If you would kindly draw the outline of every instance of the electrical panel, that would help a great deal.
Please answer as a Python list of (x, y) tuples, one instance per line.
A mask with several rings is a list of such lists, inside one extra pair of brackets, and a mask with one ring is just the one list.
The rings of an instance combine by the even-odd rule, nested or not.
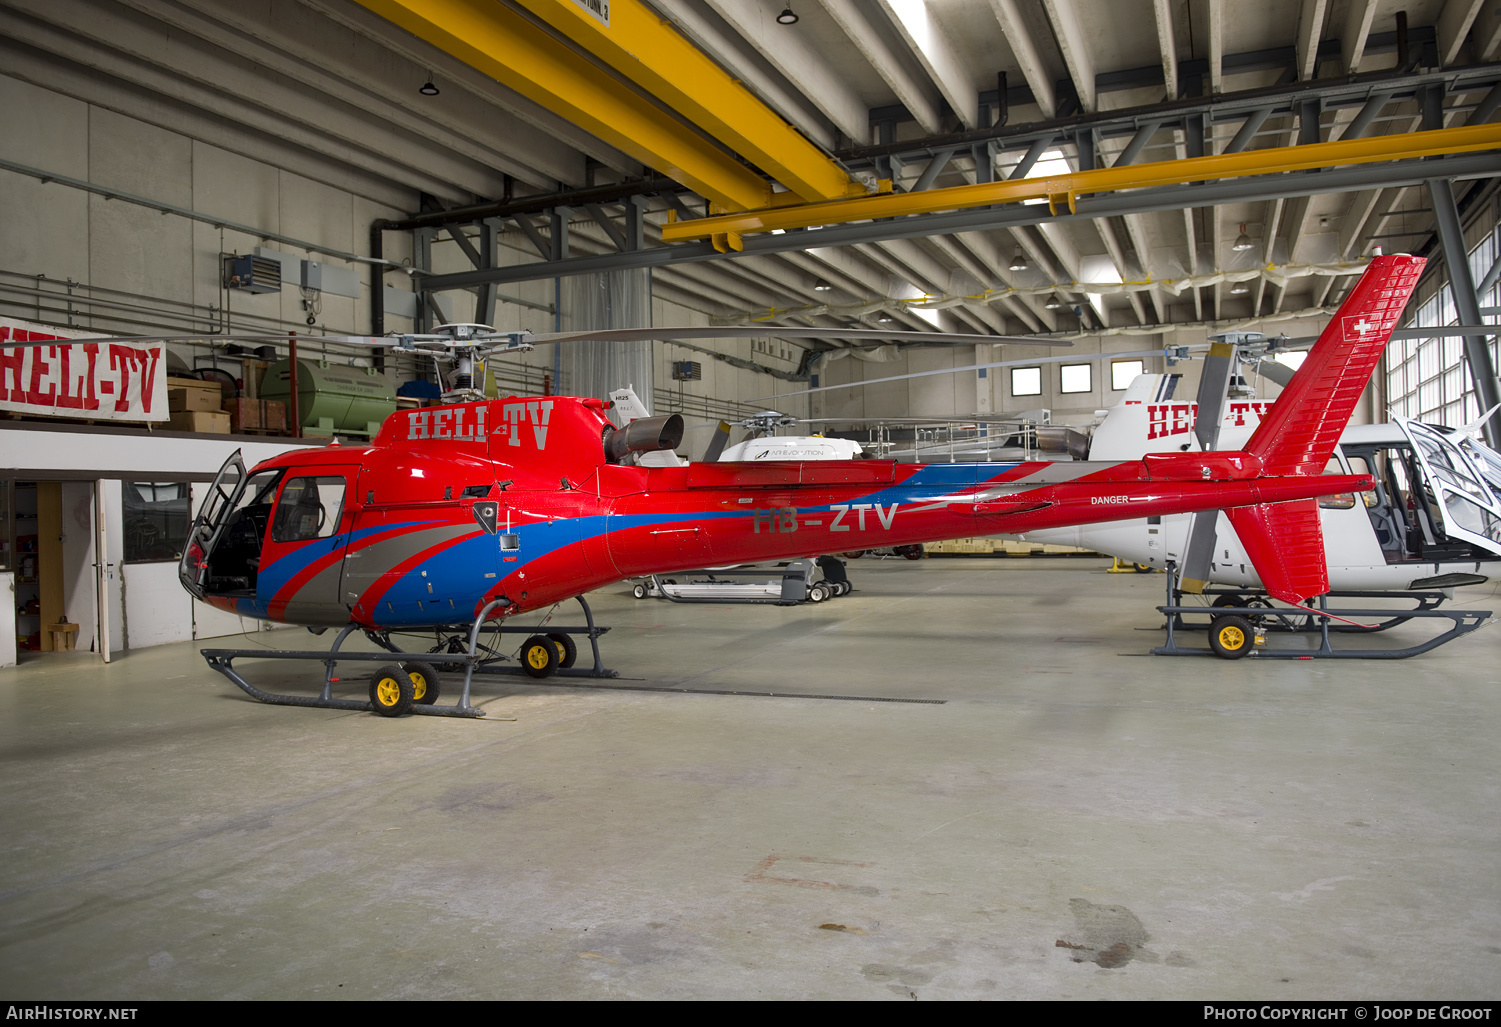
[(702, 379), (702, 368), (699, 362), (690, 361), (672, 362), (672, 376), (674, 380), (683, 381), (698, 381)]
[(227, 287), (253, 293), (280, 292), (282, 287), (281, 265), (278, 261), (258, 256), (245, 255), (241, 256), (226, 256), (223, 261), (224, 283)]

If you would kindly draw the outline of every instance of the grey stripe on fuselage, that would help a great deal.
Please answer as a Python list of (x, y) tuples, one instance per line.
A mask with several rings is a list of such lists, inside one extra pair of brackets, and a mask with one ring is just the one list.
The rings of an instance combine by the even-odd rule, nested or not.
[[(476, 532), (478, 527), (470, 523), (415, 529), (396, 536), (382, 539), (363, 548), (349, 552), (343, 561), (344, 581), (344, 602), (346, 606), (352, 605), (386, 573), (425, 550)], [(481, 575), (494, 567), (478, 568), (475, 592), (481, 592), (490, 581)], [(468, 591), (455, 592), (451, 588), (447, 592), (456, 595), (469, 595)]]

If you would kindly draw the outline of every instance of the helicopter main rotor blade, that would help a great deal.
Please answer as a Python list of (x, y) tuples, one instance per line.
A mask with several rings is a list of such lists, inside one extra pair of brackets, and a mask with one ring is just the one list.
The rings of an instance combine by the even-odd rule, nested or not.
[(770, 336), (786, 338), (832, 339), (850, 339), (868, 341), (941, 342), (964, 344), (1010, 344), (1067, 347), (1073, 346), (1072, 341), (1022, 336), (986, 335), (919, 331), (830, 328), (721, 326), (717, 327), (658, 328), (628, 328), (526, 335), (526, 341), (536, 344), (590, 340), (609, 341), (684, 340), (702, 338), (760, 338)]
[[(22, 341), (12, 340), (0, 341), (0, 349), (75, 344), (105, 344), (150, 345), (166, 343), (286, 343), (290, 340), (287, 332), (271, 334), (235, 334), (231, 335), (183, 334), (156, 336), (117, 336), (91, 335)], [(312, 344), (331, 344), (384, 348), (398, 347), (402, 340), (392, 337), (340, 335), (299, 335), (296, 340), (304, 346)], [(442, 337), (409, 336), (405, 337), (419, 345), (442, 341)]]
[[(122, 336), (88, 335), (29, 340), (10, 340), (0, 341), (0, 349), (77, 344), (105, 344), (150, 345), (174, 342), (268, 342), (287, 342), (287, 333), (273, 335), (243, 335), (225, 336), (180, 334), (167, 336)], [(325, 337), (300, 337), (304, 340), (324, 341)]]
[[(1393, 329), (1390, 335), (1391, 339), (1420, 339), (1489, 336), (1501, 335), (1501, 325), (1456, 325), (1441, 327), (1413, 327)], [(1307, 348), (1317, 340), (1318, 336), (1287, 338), (1282, 340), (1283, 348), (1298, 347)]]
[(1289, 384), (1296, 369), (1290, 365), (1274, 360), (1263, 360), (1251, 365), (1253, 372), (1283, 387)]

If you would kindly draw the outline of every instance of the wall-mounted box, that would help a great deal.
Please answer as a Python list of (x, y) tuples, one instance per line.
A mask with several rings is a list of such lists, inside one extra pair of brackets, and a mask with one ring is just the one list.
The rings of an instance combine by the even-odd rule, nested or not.
[(253, 293), (280, 292), (282, 280), (282, 266), (277, 261), (258, 256), (244, 255), (240, 256), (227, 256), (223, 258), (224, 283), (226, 287)]
[(254, 249), (255, 256), (276, 261), (280, 267), (283, 280), (297, 284), (302, 287), (358, 299), (363, 294), (358, 270), (338, 266), (321, 261), (307, 260), (298, 256), (268, 247), (260, 246)]

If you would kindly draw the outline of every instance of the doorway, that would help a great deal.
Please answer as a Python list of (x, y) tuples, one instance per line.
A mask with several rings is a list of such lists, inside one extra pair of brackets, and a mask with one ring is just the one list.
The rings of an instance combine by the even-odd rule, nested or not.
[(95, 542), (95, 483), (88, 481), (10, 481), (0, 482), (0, 570), (14, 574), (14, 638), (18, 663), (48, 653), (73, 650), (97, 651), (97, 604), (94, 560)]

